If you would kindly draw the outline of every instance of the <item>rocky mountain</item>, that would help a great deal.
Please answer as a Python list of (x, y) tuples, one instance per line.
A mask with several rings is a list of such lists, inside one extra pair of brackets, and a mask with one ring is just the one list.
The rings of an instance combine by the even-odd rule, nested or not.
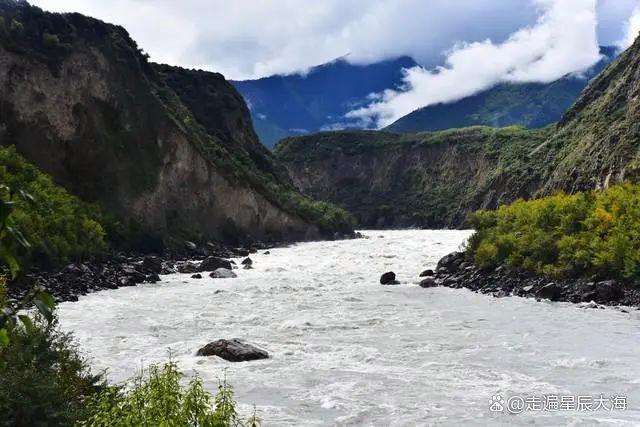
[(409, 56), (367, 65), (352, 65), (344, 58), (313, 68), (305, 74), (278, 75), (256, 80), (234, 81), (232, 83), (244, 97), (250, 107), (255, 128), (262, 143), (272, 148), (278, 140), (287, 136), (293, 136), (330, 129), (341, 129), (357, 126), (356, 122), (351, 122), (343, 116), (350, 111), (366, 102), (367, 96), (401, 84), (403, 75), (402, 70), (417, 65)]
[(86, 201), (99, 204), (125, 234), (132, 230), (167, 241), (173, 239), (236, 239), (252, 237), (259, 239), (307, 239), (335, 231), (324, 218), (331, 209), (321, 209), (295, 191), (286, 173), (259, 143), (252, 127), (248, 109), (239, 93), (219, 74), (175, 68), (152, 64), (123, 28), (77, 14), (51, 14), (20, 1), (0, 0), (0, 145), (15, 145), (17, 151), (73, 194)]
[(323, 133), (284, 140), (276, 149), (277, 156), (287, 163), (297, 187), (307, 193), (339, 204), (356, 214), (362, 225), (383, 227), (398, 226), (462, 226), (467, 213), (480, 208), (493, 208), (516, 199), (542, 196), (561, 190), (569, 192), (601, 188), (624, 180), (639, 181), (640, 174), (640, 39), (590, 82), (559, 123), (537, 130), (514, 127), (499, 129), (484, 127), (405, 135), (386, 132), (345, 132)]
[(583, 73), (576, 75), (569, 75), (550, 83), (501, 84), (492, 88), (454, 102), (432, 105), (417, 110), (401, 118), (386, 128), (387, 131), (399, 133), (433, 131), (479, 125), (498, 127), (518, 125), (530, 128), (541, 128), (560, 120), (565, 112), (576, 100), (589, 81), (603, 70), (617, 56), (617, 48), (613, 47), (600, 47), (601, 60)]

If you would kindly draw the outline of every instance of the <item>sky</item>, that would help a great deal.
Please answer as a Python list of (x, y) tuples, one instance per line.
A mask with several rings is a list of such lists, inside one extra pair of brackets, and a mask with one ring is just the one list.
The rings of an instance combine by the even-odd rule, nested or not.
[(640, 29), (640, 0), (271, 0), (37, 0), (30, 2), (47, 10), (62, 12), (78, 12), (124, 26), (154, 61), (220, 72), (230, 79), (256, 78), (274, 74), (296, 73), (345, 55), (351, 63), (365, 64), (403, 55), (410, 55), (423, 66), (407, 70), (403, 86), (372, 95), (369, 105), (349, 115), (372, 127), (383, 126), (420, 107), (440, 102), (450, 102), (504, 81), (552, 81), (568, 73), (583, 71), (598, 60), (597, 44), (628, 46)]

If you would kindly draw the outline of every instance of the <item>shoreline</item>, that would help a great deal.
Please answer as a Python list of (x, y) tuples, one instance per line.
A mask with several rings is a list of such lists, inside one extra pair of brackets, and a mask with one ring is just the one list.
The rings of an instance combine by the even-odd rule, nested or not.
[(592, 304), (586, 307), (598, 308), (600, 306), (614, 307), (619, 306), (634, 308), (640, 311), (640, 289), (631, 287), (614, 280), (597, 280), (584, 278), (562, 279), (546, 277), (522, 271), (515, 271), (502, 266), (491, 269), (481, 269), (466, 260), (463, 252), (454, 252), (441, 259), (432, 278), (437, 286), (442, 286), (457, 289), (465, 288), (478, 293), (489, 294), (498, 298), (514, 296), (529, 298), (534, 298), (538, 301), (545, 300), (556, 302), (567, 302), (575, 304)]
[[(207, 259), (228, 261), (232, 258), (248, 257), (261, 250), (285, 247), (302, 241), (284, 241), (275, 243), (254, 242), (246, 246), (236, 247), (210, 242), (200, 245), (187, 241), (183, 250), (168, 250), (160, 254), (147, 254), (131, 252), (113, 252), (87, 260), (73, 262), (61, 267), (46, 269), (34, 268), (27, 270), (16, 280), (10, 283), (7, 290), (9, 300), (21, 300), (37, 285), (49, 292), (56, 302), (76, 302), (80, 296), (99, 291), (139, 285), (143, 283), (155, 283), (161, 280), (160, 275), (180, 273), (189, 274), (207, 273), (213, 270), (200, 268), (199, 263)], [(332, 236), (324, 240), (348, 240), (362, 237), (361, 233), (355, 233)]]

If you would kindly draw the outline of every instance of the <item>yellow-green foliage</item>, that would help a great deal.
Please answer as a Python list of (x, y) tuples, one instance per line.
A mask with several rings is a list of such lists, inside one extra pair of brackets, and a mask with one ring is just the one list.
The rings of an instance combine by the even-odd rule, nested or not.
[(54, 183), (50, 178), (17, 154), (13, 147), (0, 148), (0, 183), (14, 191), (21, 190), (33, 198), (14, 197), (16, 208), (12, 215), (12, 225), (23, 233), (30, 244), (29, 252), (23, 254), (23, 258), (43, 258), (59, 262), (68, 258), (98, 253), (106, 248), (104, 231), (99, 221), (99, 213), (97, 209), (82, 202)]
[(586, 274), (632, 280), (640, 278), (640, 185), (623, 184), (611, 187), (605, 190), (568, 195), (563, 193), (532, 201), (521, 200), (493, 211), (479, 211), (470, 215), (469, 222), (477, 230), (469, 243), (469, 250), (476, 263), (482, 266), (493, 266), (504, 264), (517, 268), (555, 276), (566, 276)]

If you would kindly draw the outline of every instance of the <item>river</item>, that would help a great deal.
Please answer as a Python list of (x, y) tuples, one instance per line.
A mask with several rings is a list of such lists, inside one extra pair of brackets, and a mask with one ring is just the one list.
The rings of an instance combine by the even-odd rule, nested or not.
[[(224, 374), (233, 386), (243, 414), (250, 414), (254, 403), (264, 426), (374, 425), (379, 426), (448, 425), (640, 425), (640, 310), (585, 309), (566, 303), (539, 302), (520, 298), (497, 298), (449, 288), (422, 289), (416, 285), (420, 271), (434, 267), (440, 257), (460, 247), (470, 232), (408, 230), (404, 231), (364, 231), (365, 239), (304, 243), (252, 255), (254, 270), (237, 270), (238, 279), (191, 279), (189, 275), (164, 275), (161, 282), (91, 294), (59, 306), (60, 325), (73, 333), (98, 369), (108, 369), (108, 379), (117, 383), (139, 372), (141, 366), (167, 360), (169, 352), (187, 375), (196, 370), (213, 392)], [(193, 356), (199, 347), (215, 339), (240, 337), (269, 351), (271, 359), (234, 364), (215, 357), (201, 358)], [(565, 408), (541, 410), (536, 403), (545, 395), (564, 400)], [(401, 286), (381, 286), (378, 281), (381, 273), (395, 270)], [(585, 402), (604, 402), (608, 410), (593, 411)], [(490, 410), (489, 400), (495, 395), (506, 402)], [(520, 413), (509, 405), (522, 399), (527, 407)]]

